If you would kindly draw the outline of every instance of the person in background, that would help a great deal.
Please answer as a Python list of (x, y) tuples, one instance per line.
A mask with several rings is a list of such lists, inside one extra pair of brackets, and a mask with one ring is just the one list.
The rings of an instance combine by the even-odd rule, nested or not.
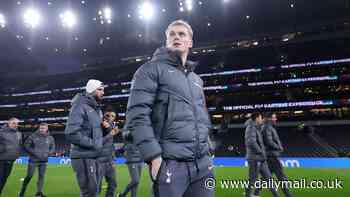
[(107, 190), (105, 196), (108, 197), (114, 197), (115, 192), (117, 185), (116, 178), (116, 174), (114, 164), (114, 150), (115, 152), (114, 143), (114, 136), (118, 134), (119, 130), (116, 124), (116, 116), (115, 112), (106, 112), (103, 119), (103, 132), (103, 146), (102, 150), (97, 159), (99, 163), (101, 171), (101, 177), (99, 185), (99, 191), (101, 192), (102, 185), (102, 181), (103, 177), (104, 177), (107, 183)]
[(4, 127), (0, 129), (0, 197), (2, 192), (8, 178), (11, 173), (13, 166), (13, 164), (18, 157), (20, 156), (21, 148), (21, 135), (18, 129), (19, 120), (18, 119), (13, 117), (9, 119), (7, 123)]
[[(267, 158), (267, 163), (270, 170), (272, 174), (275, 174), (278, 180), (281, 181), (287, 181), (288, 179), (286, 175), (283, 170), (283, 167), (280, 161), (279, 162), (279, 157), (283, 151), (283, 147), (278, 134), (275, 128), (277, 121), (277, 117), (275, 113), (267, 113), (265, 114), (264, 115), (264, 123), (262, 128), (262, 132), (263, 140), (265, 146)], [(282, 187), (282, 190), (286, 197), (292, 197), (292, 195), (288, 188), (289, 187)], [(255, 196), (259, 196), (261, 188), (257, 188), (254, 193)]]
[(99, 162), (97, 160), (103, 147), (103, 127), (102, 123), (103, 115), (101, 109), (101, 104), (104, 93), (104, 87), (101, 81), (92, 79), (87, 82), (85, 93), (78, 93), (72, 100), (72, 104), (65, 130), (66, 140), (71, 143), (70, 157), (71, 159), (71, 165), (75, 173), (80, 190), (80, 197), (97, 197), (99, 192), (100, 174)]
[[(249, 184), (245, 192), (246, 197), (252, 197), (252, 190), (260, 174), (265, 182), (272, 178), (272, 176), (267, 164), (266, 159), (266, 153), (261, 132), (261, 127), (263, 123), (263, 118), (261, 113), (256, 112), (251, 115), (250, 119), (247, 120), (245, 124), (246, 127), (245, 134), (246, 158), (248, 162), (249, 172), (248, 173), (249, 180)], [(274, 187), (269, 188), (272, 193), (274, 197), (279, 197), (278, 193)]]
[(37, 193), (36, 191), (35, 197), (46, 197), (43, 193), (43, 189), (45, 174), (47, 166), (48, 158), (49, 156), (54, 154), (55, 150), (55, 142), (53, 137), (49, 135), (48, 123), (42, 123), (39, 125), (39, 129), (27, 138), (24, 143), (24, 147), (25, 151), (29, 154), (29, 161), (27, 169), (27, 174), (23, 182), (19, 195), (19, 197), (23, 197), (25, 193), (26, 189), (34, 174), (36, 168), (38, 168)]
[(124, 155), (126, 160), (126, 164), (128, 167), (129, 174), (130, 178), (130, 182), (129, 183), (124, 190), (119, 196), (119, 197), (123, 197), (127, 196), (128, 193), (131, 192), (131, 197), (137, 197), (137, 193), (140, 179), (142, 173), (142, 169), (144, 165), (143, 160), (141, 154), (136, 145), (133, 144), (132, 137), (130, 133), (126, 130), (123, 134), (123, 140), (125, 143), (124, 148), (123, 146), (124, 151)]

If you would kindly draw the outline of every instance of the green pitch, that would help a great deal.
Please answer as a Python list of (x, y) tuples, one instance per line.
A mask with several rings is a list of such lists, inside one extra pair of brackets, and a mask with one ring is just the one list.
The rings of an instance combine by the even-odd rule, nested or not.
[[(318, 179), (319, 180), (332, 180), (337, 179), (342, 181), (343, 189), (292, 189), (293, 196), (302, 197), (308, 197), (312, 196), (323, 197), (343, 197), (350, 196), (350, 169), (295, 169), (288, 168), (286, 172), (290, 179), (297, 180), (295, 179), (305, 178), (308, 180)], [(79, 197), (79, 192), (78, 187), (72, 170), (70, 166), (48, 165), (44, 188), (44, 193), (49, 197)], [(215, 171), (217, 182), (216, 196), (222, 197), (243, 196), (244, 189), (222, 189), (220, 185), (219, 181), (225, 179), (245, 179), (247, 172), (247, 168), (231, 167), (216, 167)], [(26, 173), (26, 165), (16, 165), (13, 170), (3, 191), (2, 197), (16, 197), (23, 179)], [(118, 186), (117, 191), (120, 192), (127, 184), (129, 180), (127, 169), (125, 165), (116, 166)], [(149, 182), (148, 172), (145, 167), (141, 181), (138, 196), (143, 197), (149, 196), (151, 183)], [(37, 175), (37, 171), (30, 184), (26, 193), (26, 196), (33, 197), (35, 193)], [(272, 196), (267, 190), (263, 190), (261, 196)], [(103, 184), (103, 189), (105, 189), (105, 184)]]

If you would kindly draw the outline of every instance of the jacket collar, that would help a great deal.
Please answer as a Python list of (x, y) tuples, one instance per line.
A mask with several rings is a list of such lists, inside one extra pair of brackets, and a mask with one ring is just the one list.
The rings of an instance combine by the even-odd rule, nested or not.
[(17, 129), (13, 129), (9, 127), (6, 125), (1, 128), (2, 129), (5, 131), (10, 132), (18, 132), (18, 130)]
[(92, 107), (92, 108), (96, 109), (100, 108), (100, 106), (97, 102), (95, 98), (91, 95), (85, 92), (86, 93), (78, 93), (77, 96), (76, 94), (72, 100), (72, 105), (74, 105), (76, 103), (81, 103), (79, 102), (85, 103)]
[(275, 125), (271, 120), (267, 120), (267, 122), (266, 120), (264, 124), (267, 126), (271, 126), (274, 127)]
[(262, 128), (261, 127), (261, 125), (259, 125), (254, 121), (250, 118), (251, 119), (249, 119), (245, 122), (245, 126), (248, 127), (248, 126), (252, 126), (258, 129)]
[[(182, 62), (182, 60), (180, 54), (177, 52), (172, 51), (165, 47), (160, 47), (162, 48), (158, 48), (153, 55), (153, 57), (151, 61), (159, 61), (164, 62), (175, 67), (177, 67), (183, 65)], [(198, 64), (198, 63), (193, 61), (187, 60), (185, 64), (186, 69), (187, 69), (192, 72), (193, 72)]]
[(100, 107), (100, 105), (96, 100), (91, 94), (86, 93), (87, 100), (87, 104), (96, 109)]
[(37, 129), (35, 133), (37, 133), (35, 134), (41, 137), (48, 137), (49, 135), (49, 130), (47, 134), (42, 134), (39, 129), (38, 130)]

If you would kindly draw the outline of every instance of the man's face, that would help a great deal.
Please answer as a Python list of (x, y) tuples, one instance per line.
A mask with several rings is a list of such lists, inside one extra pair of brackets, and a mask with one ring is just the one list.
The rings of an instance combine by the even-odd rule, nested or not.
[(116, 118), (116, 115), (113, 113), (106, 113), (106, 117), (109, 122), (114, 122)]
[(42, 134), (47, 134), (48, 132), (48, 126), (46, 125), (40, 125), (39, 128), (39, 132)]
[(94, 95), (96, 99), (96, 100), (101, 101), (103, 99), (104, 93), (104, 87), (101, 87), (99, 88), (94, 91)]
[(8, 127), (12, 129), (17, 129), (18, 127), (18, 121), (16, 120), (12, 120), (8, 122)]
[(277, 118), (276, 114), (272, 114), (271, 119), (271, 121), (274, 123), (272, 124), (276, 124), (278, 119)]
[(191, 36), (188, 31), (186, 27), (182, 25), (177, 25), (170, 27), (170, 28), (166, 36), (167, 36), (166, 47), (171, 50), (180, 52), (182, 54), (188, 54), (188, 53), (190, 49), (193, 45), (193, 42)]
[(259, 115), (256, 119), (256, 123), (260, 125), (261, 123), (262, 125), (263, 121), (262, 115)]

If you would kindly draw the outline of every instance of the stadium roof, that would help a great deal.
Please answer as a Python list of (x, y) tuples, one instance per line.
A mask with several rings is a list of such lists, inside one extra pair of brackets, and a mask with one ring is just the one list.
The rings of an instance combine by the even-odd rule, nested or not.
[(35, 1), (21, 0), (1, 0), (0, 5), (0, 73), (45, 73), (49, 74), (78, 71), (82, 65), (97, 64), (114, 64), (123, 58), (140, 55), (149, 54), (157, 47), (164, 43), (164, 30), (169, 23), (176, 19), (183, 19), (189, 22), (193, 27), (195, 35), (195, 44), (199, 45), (210, 42), (219, 42), (243, 36), (252, 36), (264, 33), (287, 32), (296, 32), (300, 27), (308, 26), (346, 19), (350, 14), (349, 1), (285, 0), (281, 1), (271, 0), (150, 0), (122, 0), (114, 1), (86, 0), (82, 1), (56, 0), (39, 0)]

